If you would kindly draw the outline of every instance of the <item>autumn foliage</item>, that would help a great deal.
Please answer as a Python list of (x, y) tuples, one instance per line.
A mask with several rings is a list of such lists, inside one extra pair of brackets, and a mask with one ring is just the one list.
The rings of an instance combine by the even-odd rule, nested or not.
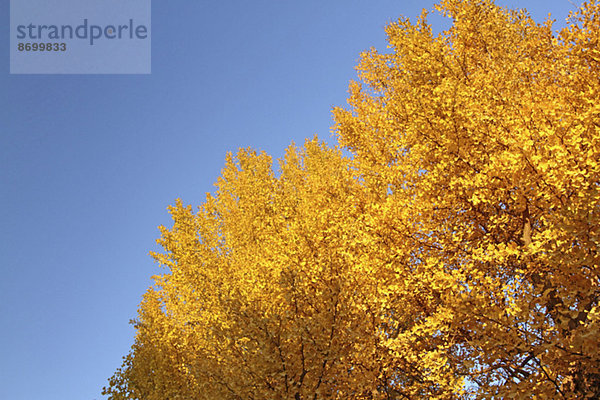
[(349, 107), (334, 110), (339, 147), (331, 148), (313, 138), (299, 148), (290, 147), (276, 169), (268, 155), (245, 149), (228, 158), (215, 190), (196, 211), (180, 202), (170, 208), (174, 223), (172, 229), (161, 228), (163, 252), (153, 256), (166, 270), (144, 296), (135, 325), (138, 333), (131, 351), (104, 391), (112, 399), (343, 399), (600, 398), (600, 2), (586, 2), (557, 33), (550, 22), (536, 23), (523, 11), (505, 10), (486, 0), (446, 0), (435, 8), (453, 21), (450, 30), (434, 35), (424, 12), (415, 24), (404, 18), (386, 27), (391, 52), (365, 51), (358, 67), (360, 81), (350, 84)]

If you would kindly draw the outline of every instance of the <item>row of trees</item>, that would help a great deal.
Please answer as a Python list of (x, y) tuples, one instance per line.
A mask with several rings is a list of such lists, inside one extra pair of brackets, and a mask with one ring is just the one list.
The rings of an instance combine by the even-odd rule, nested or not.
[(358, 67), (360, 82), (350, 84), (349, 109), (334, 109), (339, 146), (332, 148), (313, 138), (300, 148), (290, 147), (276, 170), (269, 155), (245, 149), (228, 158), (215, 190), (197, 210), (178, 202), (170, 209), (174, 223), (172, 229), (162, 228), (163, 253), (153, 255), (167, 270), (146, 293), (139, 310), (135, 345), (104, 391), (111, 399), (325, 399), (600, 398), (600, 127), (600, 2), (585, 2), (560, 32), (554, 32), (551, 22), (536, 24), (525, 12), (502, 9), (488, 0), (444, 0), (435, 8), (454, 22), (449, 30), (434, 36), (424, 12), (415, 24), (403, 19), (386, 27), (391, 53), (365, 52)]

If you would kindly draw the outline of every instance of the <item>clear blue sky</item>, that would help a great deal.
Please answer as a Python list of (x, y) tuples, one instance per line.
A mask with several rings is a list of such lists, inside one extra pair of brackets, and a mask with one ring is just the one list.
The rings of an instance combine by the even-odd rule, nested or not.
[[(0, 270), (0, 400), (100, 400), (100, 391), (133, 342), (133, 330), (128, 324), (153, 274), (161, 272), (148, 255), (155, 247), (159, 224), (171, 225), (166, 209), (177, 198), (198, 206), (220, 173), (226, 152), (249, 146), (262, 149), (279, 158), (292, 140), (298, 143), (315, 134), (330, 140), (331, 106), (346, 104), (347, 84), (355, 75), (354, 68), (359, 52), (370, 47), (385, 48), (384, 25), (402, 15), (415, 17), (422, 7), (430, 8), (433, 2), (393, 0), (200, 1), (196, 0), (154, 1), (152, 5), (152, 75), (9, 75), (9, 0), (0, 0), (1, 31), (0, 98)], [(498, 1), (502, 5), (527, 7), (538, 22), (550, 12), (560, 23), (573, 6), (569, 0), (546, 1)]]

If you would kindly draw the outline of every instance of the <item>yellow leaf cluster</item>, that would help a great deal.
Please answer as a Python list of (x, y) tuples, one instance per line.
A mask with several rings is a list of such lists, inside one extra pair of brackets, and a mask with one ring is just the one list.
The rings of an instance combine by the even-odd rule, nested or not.
[[(435, 9), (453, 21), (450, 29), (435, 36), (424, 12), (415, 24), (404, 18), (386, 27), (391, 52), (383, 54), (373, 50), (363, 53), (358, 67), (360, 82), (350, 83), (349, 109), (334, 108), (335, 127), (341, 147), (330, 148), (315, 139), (307, 141), (302, 148), (290, 147), (276, 171), (269, 156), (246, 149), (228, 157), (215, 191), (196, 211), (180, 202), (170, 209), (174, 221), (172, 229), (161, 228), (164, 252), (153, 256), (168, 270), (145, 295), (136, 324), (136, 343), (105, 391), (112, 399), (345, 399), (600, 398), (600, 32), (600, 2), (591, 0), (570, 16), (566, 28), (554, 33), (551, 20), (539, 25), (525, 12), (502, 9), (489, 0), (443, 0)], [(342, 147), (351, 152), (351, 157), (342, 156)]]

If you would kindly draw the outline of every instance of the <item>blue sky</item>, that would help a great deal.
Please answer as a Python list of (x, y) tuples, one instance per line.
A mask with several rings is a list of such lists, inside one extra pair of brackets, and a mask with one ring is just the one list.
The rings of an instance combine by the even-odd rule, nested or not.
[[(88, 400), (101, 399), (100, 391), (132, 344), (134, 332), (127, 322), (136, 316), (137, 306), (153, 274), (162, 272), (147, 254), (156, 248), (157, 225), (171, 225), (166, 207), (179, 197), (187, 204), (199, 205), (222, 169), (226, 152), (251, 145), (278, 158), (292, 141), (299, 143), (315, 134), (330, 141), (331, 106), (345, 105), (348, 81), (355, 77), (354, 67), (360, 52), (372, 46), (385, 49), (384, 25), (402, 15), (414, 17), (434, 2), (392, 0), (265, 1), (154, 1), (152, 5), (152, 75), (9, 75), (9, 0), (0, 0), (2, 62), (0, 66), (0, 245), (1, 262), (0, 297), (0, 399)], [(550, 12), (560, 23), (573, 7), (569, 0), (546, 1), (497, 1), (501, 5), (526, 7), (539, 22)]]

